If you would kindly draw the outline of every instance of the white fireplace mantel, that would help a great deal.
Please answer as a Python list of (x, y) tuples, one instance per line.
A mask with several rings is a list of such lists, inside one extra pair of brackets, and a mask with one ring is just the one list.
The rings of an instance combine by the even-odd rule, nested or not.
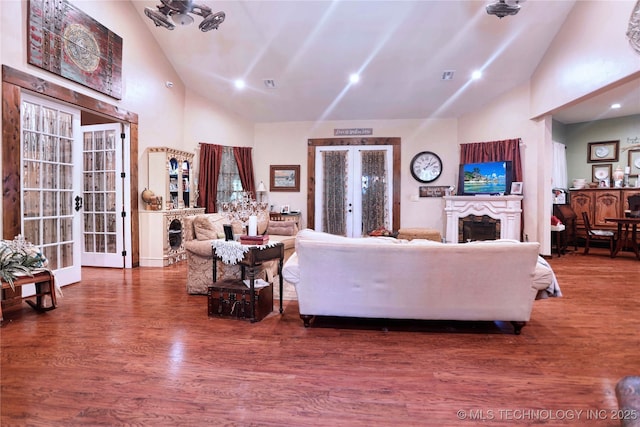
[(505, 196), (476, 195), (478, 196), (445, 196), (446, 230), (446, 243), (458, 243), (458, 235), (459, 219), (472, 215), (480, 216), (485, 215), (500, 221), (500, 238), (520, 240), (521, 220), (522, 207), (521, 209), (522, 196), (511, 195)]

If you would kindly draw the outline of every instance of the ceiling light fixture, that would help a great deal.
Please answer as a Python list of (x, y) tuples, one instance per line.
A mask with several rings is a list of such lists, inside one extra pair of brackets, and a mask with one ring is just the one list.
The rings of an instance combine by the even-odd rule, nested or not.
[(453, 70), (445, 70), (442, 75), (441, 79), (444, 80), (452, 80), (454, 76), (455, 71)]
[(520, 4), (526, 0), (500, 0), (495, 3), (490, 4), (486, 6), (486, 10), (487, 14), (494, 15), (500, 18), (502, 18), (508, 15), (514, 15), (518, 13), (520, 9)]
[(244, 81), (240, 79), (237, 79), (234, 83), (235, 87), (238, 89), (244, 89), (246, 85)]
[(188, 13), (192, 13), (203, 17), (203, 21), (199, 25), (200, 30), (204, 32), (216, 29), (225, 20), (225, 12), (212, 13), (212, 10), (207, 6), (193, 3), (193, 0), (161, 0), (162, 4), (156, 6), (158, 10), (148, 7), (144, 9), (145, 15), (154, 22), (156, 26), (161, 26), (173, 31), (177, 23), (182, 26), (191, 24), (194, 20)]
[(349, 79), (352, 84), (358, 83), (360, 79), (360, 77), (359, 75), (354, 73), (350, 75)]
[(611, 108), (614, 109), (619, 109), (621, 108), (621, 104), (619, 103), (615, 103), (611, 105)]
[(482, 76), (482, 72), (479, 70), (477, 70), (472, 73), (471, 77), (473, 80), (477, 80), (481, 78)]

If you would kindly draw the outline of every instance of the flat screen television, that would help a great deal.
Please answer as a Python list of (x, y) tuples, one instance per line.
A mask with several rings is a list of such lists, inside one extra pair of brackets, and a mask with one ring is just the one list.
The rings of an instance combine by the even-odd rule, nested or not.
[(460, 195), (470, 195), (483, 194), (496, 195), (501, 194), (508, 195), (511, 189), (511, 185), (513, 178), (512, 165), (512, 161), (498, 161), (494, 162), (468, 163), (460, 165), (459, 178), (459, 184), (458, 186)]

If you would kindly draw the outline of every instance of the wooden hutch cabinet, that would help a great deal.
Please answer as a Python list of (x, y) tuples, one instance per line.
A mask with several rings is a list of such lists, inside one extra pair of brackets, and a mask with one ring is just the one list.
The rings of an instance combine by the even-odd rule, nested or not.
[(636, 194), (640, 194), (640, 188), (595, 188), (591, 189), (570, 190), (570, 202), (572, 209), (576, 212), (577, 218), (576, 223), (577, 227), (576, 232), (579, 237), (585, 237), (584, 223), (582, 219), (582, 212), (586, 212), (590, 220), (592, 228), (617, 230), (616, 223), (606, 222), (604, 218), (611, 217), (625, 217), (625, 212), (629, 210), (628, 201), (628, 197)]

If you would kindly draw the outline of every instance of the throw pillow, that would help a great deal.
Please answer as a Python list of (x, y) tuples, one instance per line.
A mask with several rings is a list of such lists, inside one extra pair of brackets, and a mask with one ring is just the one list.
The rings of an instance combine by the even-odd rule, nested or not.
[(258, 235), (263, 235), (267, 231), (269, 224), (269, 213), (266, 211), (259, 211), (257, 215), (257, 221), (258, 219), (257, 227), (257, 231)]
[[(220, 238), (220, 233), (224, 238), (224, 232), (221, 224), (214, 224), (204, 215), (203, 216), (199, 216), (194, 219), (193, 224), (195, 235), (197, 240), (209, 240), (216, 239)], [(220, 221), (215, 221), (217, 223)], [(219, 227), (215, 226), (219, 225)]]
[(269, 221), (267, 231), (268, 234), (272, 235), (293, 236), (298, 233), (298, 229), (296, 223), (292, 221)]

